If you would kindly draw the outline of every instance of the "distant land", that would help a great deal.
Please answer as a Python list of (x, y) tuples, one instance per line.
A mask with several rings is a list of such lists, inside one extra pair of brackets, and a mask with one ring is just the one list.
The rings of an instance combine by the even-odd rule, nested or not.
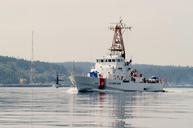
[[(154, 75), (158, 76), (164, 79), (171, 85), (193, 85), (193, 67), (171, 66), (148, 65), (143, 64), (132, 64), (132, 68), (136, 68), (136, 69), (147, 77), (147, 78)], [(15, 57), (0, 56), (0, 84), (17, 84), (21, 82), (23, 79), (27, 83), (29, 82), (30, 70), (31, 65), (30, 61), (22, 59), (14, 58)], [(73, 63), (73, 62), (55, 63), (51, 63), (38, 61), (34, 61), (33, 64), (33, 82), (36, 83), (54, 83), (56, 78), (56, 74), (58, 73), (65, 82), (69, 82), (68, 77), (72, 71)], [(94, 63), (88, 62), (74, 62), (74, 63), (75, 67), (74, 72), (78, 74), (82, 74), (86, 75), (89, 71), (92, 66), (94, 66)]]

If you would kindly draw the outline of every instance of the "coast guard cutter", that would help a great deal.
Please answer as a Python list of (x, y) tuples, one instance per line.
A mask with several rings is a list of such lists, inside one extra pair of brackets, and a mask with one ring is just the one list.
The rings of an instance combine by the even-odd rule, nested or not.
[(94, 68), (91, 69), (87, 76), (84, 76), (73, 74), (69, 77), (73, 85), (77, 87), (78, 91), (88, 91), (106, 89), (112, 89), (126, 91), (163, 91), (163, 83), (160, 79), (160, 78), (154, 76), (148, 79), (144, 77), (144, 75), (138, 72), (137, 69), (132, 69), (131, 66), (132, 60), (127, 61), (126, 56), (123, 38), (123, 32), (127, 29), (131, 30), (131, 27), (126, 27), (126, 25), (121, 20), (112, 27), (109, 28), (114, 31), (114, 34), (112, 44), (109, 50), (110, 50), (109, 54), (100, 58), (96, 59), (96, 63)]

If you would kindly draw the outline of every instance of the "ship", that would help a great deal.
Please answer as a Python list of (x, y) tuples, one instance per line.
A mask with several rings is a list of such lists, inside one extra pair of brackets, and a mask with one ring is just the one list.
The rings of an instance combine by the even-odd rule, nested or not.
[(70, 74), (69, 78), (73, 86), (75, 86), (79, 92), (86, 91), (100, 90), (104, 90), (108, 89), (111, 90), (132, 91), (144, 91), (157, 92), (161, 92), (163, 91), (164, 83), (159, 77), (155, 76), (153, 76), (149, 78), (147, 78), (141, 73), (136, 69), (132, 68), (132, 58), (128, 60), (126, 59), (126, 55), (124, 43), (123, 38), (123, 33), (127, 30), (131, 30), (132, 27), (128, 27), (124, 24), (122, 19), (119, 19), (121, 20), (110, 27), (109, 27), (114, 33), (111, 48), (110, 46), (109, 53), (101, 58), (97, 58), (96, 61), (95, 65), (90, 71), (87, 75), (82, 75)]

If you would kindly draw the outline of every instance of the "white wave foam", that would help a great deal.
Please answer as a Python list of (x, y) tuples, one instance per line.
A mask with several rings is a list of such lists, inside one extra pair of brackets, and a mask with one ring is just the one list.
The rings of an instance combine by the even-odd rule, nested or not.
[(67, 92), (68, 93), (73, 94), (77, 94), (78, 92), (77, 88), (76, 87), (72, 87), (68, 89)]

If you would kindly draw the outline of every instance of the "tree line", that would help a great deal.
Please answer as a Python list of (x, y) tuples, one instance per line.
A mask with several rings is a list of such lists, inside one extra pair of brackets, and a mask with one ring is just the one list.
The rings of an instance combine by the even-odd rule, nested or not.
[[(66, 81), (68, 81), (68, 77), (72, 71), (78, 74), (86, 75), (89, 71), (92, 66), (94, 66), (94, 63), (88, 62), (73, 62), (55, 63), (51, 63), (38, 61), (34, 61), (31, 66), (31, 63), (29, 60), (14, 58), (14, 57), (0, 56), (0, 84), (14, 84), (19, 83), (21, 79), (25, 79), (29, 83), (30, 69), (32, 66), (33, 72), (33, 82), (38, 83), (54, 83), (56, 78), (56, 74), (58, 74)], [(193, 67), (171, 66), (148, 65), (142, 64), (132, 64), (130, 67), (135, 68), (147, 78), (151, 77), (152, 76), (156, 76), (160, 77), (165, 80), (169, 83), (178, 84), (193, 84)], [(74, 64), (74, 69), (73, 67)]]

